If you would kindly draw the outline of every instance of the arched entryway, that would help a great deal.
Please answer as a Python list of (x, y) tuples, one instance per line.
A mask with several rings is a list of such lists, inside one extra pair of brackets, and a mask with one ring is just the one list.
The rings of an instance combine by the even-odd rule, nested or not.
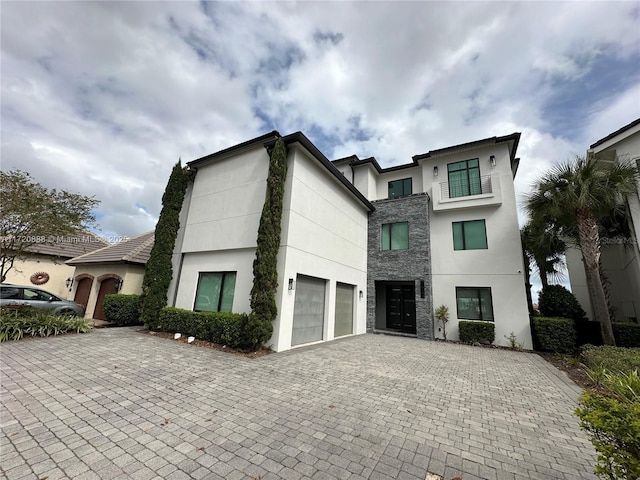
[(119, 277), (109, 276), (101, 280), (100, 285), (98, 296), (96, 302), (93, 318), (99, 320), (106, 320), (104, 313), (104, 297), (108, 294), (113, 294), (118, 293), (119, 287), (122, 281)]
[(84, 307), (86, 311), (93, 282), (93, 277), (91, 276), (76, 277), (76, 293), (75, 291), (74, 301)]

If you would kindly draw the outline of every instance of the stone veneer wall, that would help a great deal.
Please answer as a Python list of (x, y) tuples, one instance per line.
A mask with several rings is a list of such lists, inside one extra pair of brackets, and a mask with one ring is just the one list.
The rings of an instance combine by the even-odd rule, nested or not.
[[(368, 224), (368, 262), (367, 285), (367, 331), (371, 333), (375, 329), (376, 311), (376, 300), (375, 281), (414, 281), (416, 296), (416, 329), (417, 337), (423, 339), (434, 339), (433, 319), (429, 208), (429, 197), (425, 192), (395, 199), (386, 199), (373, 202), (376, 210), (370, 214)], [(381, 251), (381, 225), (405, 221), (409, 222), (409, 246), (407, 250)], [(425, 284), (425, 298), (420, 298), (420, 280)]]

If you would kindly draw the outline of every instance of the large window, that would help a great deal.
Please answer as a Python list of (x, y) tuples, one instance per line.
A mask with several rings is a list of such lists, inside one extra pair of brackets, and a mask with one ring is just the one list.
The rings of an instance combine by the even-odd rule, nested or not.
[(236, 272), (201, 272), (199, 276), (194, 311), (219, 312), (232, 312), (236, 276)]
[(453, 232), (453, 236), (454, 250), (463, 250), (484, 249), (488, 249), (487, 241), (485, 220), (475, 220), (473, 221), (453, 222), (452, 226)]
[(388, 198), (396, 198), (413, 194), (412, 193), (412, 177), (404, 179), (393, 181), (388, 182)]
[(382, 239), (381, 246), (382, 250), (401, 250), (408, 249), (409, 231), (408, 222), (398, 222), (400, 223), (384, 224), (382, 226)]
[(457, 317), (461, 319), (487, 321), (494, 321), (492, 302), (491, 288), (487, 287), (456, 287), (457, 309)]
[(481, 187), (479, 164), (478, 158), (474, 159), (448, 164), (448, 172), (449, 194), (450, 198), (482, 194)]

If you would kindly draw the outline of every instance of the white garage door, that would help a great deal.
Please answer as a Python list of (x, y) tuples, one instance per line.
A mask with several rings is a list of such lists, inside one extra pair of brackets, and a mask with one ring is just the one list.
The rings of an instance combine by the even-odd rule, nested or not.
[(336, 298), (335, 321), (335, 327), (334, 336), (337, 337), (347, 335), (353, 333), (353, 306), (354, 286), (348, 284), (338, 283), (336, 285)]
[(323, 339), (325, 304), (325, 290), (326, 280), (300, 275), (298, 275), (296, 280), (294, 311), (292, 338), (292, 346), (318, 341)]

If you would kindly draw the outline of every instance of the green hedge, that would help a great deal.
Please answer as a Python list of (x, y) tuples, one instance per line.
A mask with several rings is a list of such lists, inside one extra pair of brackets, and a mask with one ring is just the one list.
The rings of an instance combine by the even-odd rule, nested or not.
[(1, 308), (0, 325), (0, 342), (11, 340), (18, 340), (26, 336), (39, 336), (44, 337), (66, 333), (85, 333), (91, 330), (93, 326), (93, 322), (89, 319), (75, 317), (57, 316), (36, 309), (30, 308), (12, 309)]
[(570, 319), (562, 318), (533, 317), (533, 330), (532, 334), (535, 336), (537, 344), (542, 351), (547, 351), (572, 355), (576, 354), (577, 335), (574, 326), (574, 321)]
[(459, 321), (459, 337), (461, 342), (472, 344), (478, 343), (485, 344), (492, 344), (495, 339), (495, 325), (491, 322), (467, 321)]
[(157, 325), (151, 325), (163, 331), (181, 334), (239, 349), (258, 349), (261, 345), (256, 345), (247, 327), (249, 317), (245, 314), (222, 312), (195, 312), (172, 307), (164, 307), (161, 312)]
[(104, 312), (106, 320), (117, 325), (138, 325), (142, 323), (140, 320), (140, 298), (138, 295), (108, 294), (104, 300)]
[(640, 324), (632, 323), (614, 322), (612, 325), (616, 345), (620, 347), (640, 347)]
[(574, 324), (577, 336), (577, 346), (580, 347), (584, 345), (603, 345), (600, 321), (576, 321)]

